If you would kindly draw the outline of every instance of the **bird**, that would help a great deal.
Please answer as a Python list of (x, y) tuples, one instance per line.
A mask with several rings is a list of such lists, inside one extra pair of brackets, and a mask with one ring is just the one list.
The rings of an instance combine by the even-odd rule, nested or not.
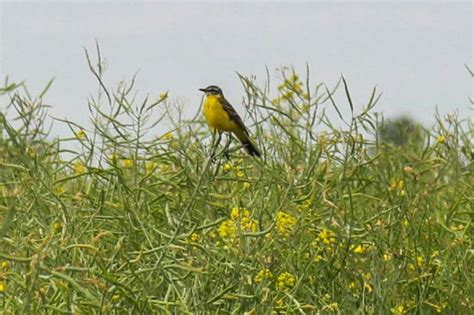
[(261, 157), (261, 153), (256, 147), (250, 139), (249, 133), (241, 118), (237, 112), (224, 96), (221, 88), (215, 85), (211, 85), (205, 88), (198, 89), (206, 94), (206, 98), (203, 104), (203, 112), (208, 125), (213, 132), (218, 132), (219, 135), (217, 143), (219, 143), (222, 132), (232, 132), (239, 140), (249, 155), (257, 157)]

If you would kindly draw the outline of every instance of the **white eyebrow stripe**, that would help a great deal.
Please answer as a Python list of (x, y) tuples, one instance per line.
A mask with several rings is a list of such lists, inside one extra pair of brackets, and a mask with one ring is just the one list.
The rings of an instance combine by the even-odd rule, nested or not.
[(212, 86), (208, 88), (207, 91), (210, 92), (220, 93), (220, 88), (219, 88), (215, 86)]

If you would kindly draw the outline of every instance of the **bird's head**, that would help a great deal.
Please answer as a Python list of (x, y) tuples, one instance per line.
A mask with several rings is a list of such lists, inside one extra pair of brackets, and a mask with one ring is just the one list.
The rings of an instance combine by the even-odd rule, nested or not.
[(211, 85), (205, 88), (200, 88), (199, 90), (203, 92), (208, 96), (212, 95), (217, 96), (222, 96), (223, 94), (222, 89), (215, 85)]

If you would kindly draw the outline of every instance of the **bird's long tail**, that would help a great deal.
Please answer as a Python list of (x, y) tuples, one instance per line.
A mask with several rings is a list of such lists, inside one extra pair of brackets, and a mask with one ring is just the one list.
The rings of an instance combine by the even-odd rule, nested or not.
[(261, 157), (261, 153), (260, 152), (252, 142), (249, 137), (247, 133), (244, 131), (240, 131), (235, 133), (238, 139), (239, 139), (247, 153), (252, 156)]

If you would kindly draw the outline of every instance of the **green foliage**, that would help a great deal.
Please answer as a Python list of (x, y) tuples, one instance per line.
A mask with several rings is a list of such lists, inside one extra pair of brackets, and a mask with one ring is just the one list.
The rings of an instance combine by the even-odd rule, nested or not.
[[(474, 126), (453, 116), (438, 120), (426, 142), (397, 146), (377, 141), (377, 122), (372, 110), (379, 97), (375, 89), (367, 105), (358, 112), (352, 101), (348, 84), (344, 79), (331, 88), (323, 84), (313, 86), (307, 76), (304, 81), (291, 69), (281, 69), (281, 83), (274, 93), (268, 82), (262, 87), (251, 78), (240, 76), (246, 93), (245, 106), (253, 135), (264, 156), (261, 160), (248, 157), (233, 140), (228, 161), (221, 146), (214, 162), (211, 158), (210, 134), (199, 113), (192, 119), (184, 119), (179, 106), (164, 93), (156, 100), (136, 99), (133, 84), (122, 84), (114, 91), (108, 89), (103, 81), (103, 63), (99, 54), (96, 64), (87, 56), (90, 67), (102, 90), (89, 101), (92, 129), (67, 121), (73, 136), (46, 141), (44, 108), (40, 97), (35, 101), (25, 92), (6, 87), (10, 112), (0, 115), (0, 217), (2, 224), (0, 244), (0, 308), (4, 314), (23, 313), (245, 313), (265, 314), (273, 312), (302, 313), (396, 313), (433, 312), (466, 313), (472, 308), (472, 280), (473, 142)], [(347, 105), (340, 106), (334, 95), (342, 87)], [(164, 124), (172, 124), (169, 133), (159, 134)], [(347, 106), (350, 116), (345, 116), (342, 106)]]
[(421, 147), (423, 144), (424, 136), (422, 132), (422, 126), (414, 122), (410, 117), (403, 116), (393, 120), (388, 120), (381, 124), (380, 125), (378, 131), (379, 140), (382, 142), (392, 144), (399, 146), (403, 146), (409, 144), (418, 145)]

